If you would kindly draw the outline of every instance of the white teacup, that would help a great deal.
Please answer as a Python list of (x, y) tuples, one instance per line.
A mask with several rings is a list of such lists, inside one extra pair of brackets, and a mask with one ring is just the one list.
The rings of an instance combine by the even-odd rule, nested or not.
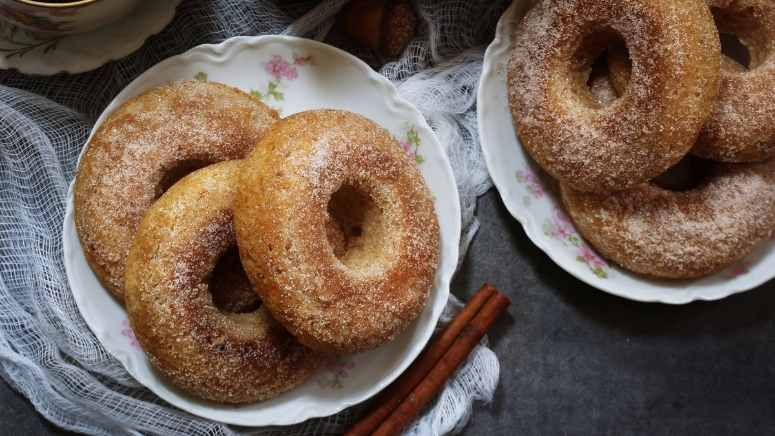
[(88, 32), (117, 20), (131, 12), (142, 0), (85, 0), (64, 2), (25, 0), (0, 0), (0, 19), (22, 28), (41, 34), (58, 35)]

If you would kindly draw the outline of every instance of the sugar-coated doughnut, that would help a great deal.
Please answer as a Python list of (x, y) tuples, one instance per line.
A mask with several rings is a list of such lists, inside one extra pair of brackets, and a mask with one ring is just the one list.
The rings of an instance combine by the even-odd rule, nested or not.
[[(439, 262), (439, 227), (431, 196), (418, 169), (388, 132), (367, 119), (346, 111), (322, 110), (296, 114), (278, 122), (253, 151), (243, 167), (235, 208), (235, 231), (244, 267), (266, 306), (278, 320), (305, 345), (321, 351), (341, 353), (370, 349), (392, 339), (418, 317), (426, 302)], [(337, 239), (330, 237), (329, 221), (334, 221), (344, 233), (344, 250), (336, 250)]]
[[(700, 130), (711, 110), (718, 88), (720, 56), (719, 38), (708, 7), (702, 0), (558, 0), (540, 2), (526, 14), (518, 28), (508, 69), (509, 102), (519, 137), (526, 150), (549, 174), (577, 190), (598, 192), (622, 190), (645, 182), (662, 173), (679, 161), (695, 143)], [(629, 50), (633, 65), (632, 79), (625, 93), (609, 105), (601, 105), (592, 95), (587, 84), (593, 62), (617, 36), (621, 36)]]
[[(619, 44), (615, 44), (608, 47), (607, 55), (608, 77), (618, 96), (624, 94), (629, 83), (631, 71), (631, 63), (626, 48)], [(746, 68), (735, 60), (725, 55), (721, 55), (721, 66), (722, 72), (729, 74), (738, 73), (744, 73)]]
[(738, 71), (722, 68), (720, 92), (710, 117), (700, 135), (693, 152), (698, 156), (726, 162), (747, 162), (760, 161), (775, 157), (775, 3), (771, 0), (708, 0), (720, 32), (735, 34), (751, 54), (750, 70)]
[[(775, 2), (767, 0), (708, 0), (720, 33), (735, 34), (748, 50), (751, 56), (750, 70), (730, 57), (722, 55), (720, 90), (712, 111), (692, 151), (695, 155), (709, 159), (728, 162), (750, 162), (766, 160), (775, 156), (775, 80)], [(616, 47), (609, 51), (608, 59), (611, 80), (618, 92), (622, 94), (628, 85), (631, 66), (625, 50), (621, 47)]]
[(144, 213), (163, 192), (184, 174), (211, 163), (244, 157), (277, 118), (277, 114), (255, 98), (235, 88), (212, 82), (187, 81), (154, 88), (126, 102), (108, 116), (91, 140), (81, 162), (75, 184), (75, 224), (87, 260), (100, 282), (119, 299), (123, 299), (123, 278), (125, 261), (136, 229)]
[(209, 281), (219, 259), (228, 253), (235, 243), (232, 221), (232, 209), (240, 160), (212, 165), (190, 174), (171, 187), (147, 212), (139, 228), (127, 261), (125, 291), (126, 307), (133, 330), (153, 366), (175, 386), (194, 396), (217, 402), (235, 404), (253, 402), (273, 397), (298, 385), (307, 379), (318, 363), (319, 357), (299, 343), (273, 319), (263, 306), (250, 313), (226, 313), (215, 307), (210, 292)]
[(563, 185), (562, 198), (567, 210), (581, 233), (601, 254), (629, 270), (653, 277), (676, 279), (696, 278), (714, 273), (746, 256), (761, 242), (770, 238), (775, 230), (775, 160), (767, 162), (750, 164), (705, 163), (709, 168), (706, 176), (697, 187), (684, 191), (666, 190), (652, 183), (609, 195), (579, 192)]

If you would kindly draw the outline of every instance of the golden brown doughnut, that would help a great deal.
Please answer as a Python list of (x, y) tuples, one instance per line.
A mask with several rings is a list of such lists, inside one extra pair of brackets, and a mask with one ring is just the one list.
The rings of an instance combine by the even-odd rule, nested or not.
[[(509, 99), (516, 129), (525, 148), (546, 171), (564, 183), (583, 191), (616, 191), (640, 184), (662, 173), (680, 160), (695, 143), (698, 133), (709, 113), (718, 89), (720, 54), (719, 39), (709, 10), (702, 0), (559, 0), (541, 2), (527, 13), (518, 28), (508, 72)], [(634, 64), (633, 79), (625, 94), (606, 107), (595, 101), (587, 85), (592, 63), (618, 35), (624, 39)]]
[(684, 191), (670, 191), (651, 183), (609, 195), (578, 192), (564, 185), (562, 189), (563, 202), (581, 234), (604, 256), (631, 271), (654, 277), (676, 279), (696, 278), (714, 273), (746, 256), (761, 242), (770, 238), (775, 230), (775, 160), (769, 162), (750, 164), (703, 163), (709, 166), (708, 174), (697, 187)]
[(125, 261), (136, 229), (144, 213), (159, 196), (180, 177), (193, 170), (215, 162), (243, 158), (277, 118), (277, 114), (255, 98), (241, 91), (219, 83), (191, 81), (170, 84), (152, 89), (124, 103), (105, 120), (89, 143), (80, 165), (75, 185), (75, 223), (86, 258), (101, 283), (119, 299), (123, 299), (123, 277)]
[[(624, 94), (629, 83), (631, 71), (631, 63), (626, 50), (622, 45), (613, 45), (608, 47), (607, 57), (609, 78), (618, 95)], [(721, 64), (722, 72), (730, 73), (744, 73), (747, 69), (735, 60), (727, 56), (722, 54), (721, 59)]]
[[(434, 280), (439, 258), (439, 227), (430, 194), (419, 171), (388, 132), (367, 119), (345, 111), (321, 110), (297, 114), (278, 122), (245, 162), (235, 205), (235, 230), (244, 267), (266, 306), (281, 323), (304, 344), (317, 350), (342, 353), (369, 349), (391, 340), (421, 313)], [(326, 223), (332, 219), (344, 230), (346, 250), (338, 256), (329, 237)]]
[(720, 91), (709, 120), (702, 131), (693, 152), (698, 156), (728, 162), (749, 162), (765, 160), (775, 156), (775, 3), (771, 0), (708, 0), (720, 32), (735, 34), (751, 54), (750, 71), (722, 70)]
[[(589, 80), (590, 90), (594, 98), (603, 106), (607, 105), (626, 92), (626, 89), (629, 82), (631, 71), (631, 63), (626, 50), (621, 44), (615, 44), (608, 47), (605, 58), (606, 60), (604, 71), (596, 71), (593, 69)], [(726, 70), (730, 72), (745, 72), (746, 68), (735, 60), (722, 54), (721, 61), (722, 70)]]
[[(722, 55), (720, 90), (712, 112), (702, 131), (692, 152), (700, 157), (727, 162), (749, 162), (766, 160), (775, 155), (775, 3), (769, 0), (706, 0), (711, 7), (719, 32), (736, 35), (747, 48), (751, 56), (751, 71), (730, 57)], [(618, 92), (623, 92), (629, 82), (630, 64), (625, 51), (619, 48), (610, 51), (609, 64), (611, 71), (611, 79)]]
[(133, 330), (154, 367), (174, 385), (194, 396), (213, 401), (232, 404), (253, 402), (273, 397), (298, 385), (306, 380), (318, 363), (318, 356), (301, 345), (276, 322), (264, 307), (250, 313), (225, 313), (216, 308), (211, 298), (209, 280), (218, 260), (235, 245), (232, 221), (232, 209), (240, 160), (212, 165), (190, 174), (171, 187), (147, 212), (139, 228), (127, 261), (125, 291), (126, 307)]

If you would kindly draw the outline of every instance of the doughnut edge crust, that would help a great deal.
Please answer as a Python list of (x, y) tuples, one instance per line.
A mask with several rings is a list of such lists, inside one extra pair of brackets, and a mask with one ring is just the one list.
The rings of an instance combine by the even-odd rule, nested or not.
[(667, 191), (652, 184), (647, 184), (608, 196), (594, 193), (583, 193), (562, 185), (562, 198), (566, 209), (584, 238), (605, 257), (631, 271), (655, 278), (688, 279), (703, 277), (718, 272), (746, 256), (760, 243), (771, 238), (775, 229), (775, 161), (751, 164), (734, 164), (714, 163), (713, 174), (701, 185), (693, 190), (678, 192)]
[(320, 356), (300, 344), (274, 320), (263, 306), (253, 313), (238, 314), (221, 312), (213, 305), (207, 284), (208, 276), (219, 256), (235, 243), (233, 232), (231, 210), (240, 160), (211, 165), (191, 174), (177, 183), (155, 203), (147, 213), (139, 229), (127, 263), (126, 280), (126, 307), (133, 330), (153, 366), (175, 386), (199, 398), (226, 404), (243, 404), (269, 399), (295, 387), (305, 381), (319, 364)]
[[(391, 340), (420, 315), (426, 303), (439, 263), (439, 227), (432, 199), (419, 171), (388, 132), (364, 117), (346, 111), (320, 110), (297, 114), (280, 121), (255, 149), (243, 167), (235, 211), (235, 230), (245, 270), (273, 315), (304, 344), (318, 351), (344, 353), (368, 350)], [(359, 267), (350, 267), (336, 256), (326, 235), (327, 208), (332, 195), (345, 185), (355, 185), (368, 192), (381, 214), (379, 224), (363, 231), (365, 236), (378, 235), (379, 242), (362, 253)]]
[[(718, 89), (720, 57), (720, 43), (710, 11), (702, 0), (636, 0), (632, 1), (596, 0), (558, 0), (540, 2), (528, 12), (518, 27), (508, 70), (508, 99), (517, 133), (527, 152), (553, 177), (581, 191), (604, 192), (623, 190), (654, 178), (675, 164), (690, 150), (711, 110)], [(585, 52), (586, 38), (598, 32), (612, 30), (622, 35), (633, 59), (633, 81), (623, 96), (604, 108), (595, 103), (586, 86), (591, 59), (582, 59), (578, 53)]]
[[(719, 96), (715, 102), (712, 112), (699, 137), (693, 153), (703, 158), (738, 163), (763, 161), (775, 157), (775, 2), (768, 0), (706, 0), (721, 18), (719, 31), (731, 31), (744, 34), (741, 39), (751, 52), (753, 60), (757, 62), (750, 71), (735, 71), (729, 68), (722, 68)], [(758, 26), (750, 20), (759, 20)], [(724, 19), (725, 14), (733, 19)], [(761, 42), (754, 42), (761, 37)]]
[(108, 116), (89, 143), (78, 168), (74, 188), (75, 223), (79, 239), (87, 261), (102, 285), (119, 300), (123, 300), (123, 279), (125, 263), (135, 231), (144, 214), (158, 195), (157, 190), (166, 173), (182, 162), (200, 166), (225, 160), (240, 159), (246, 156), (258, 140), (277, 119), (277, 114), (257, 99), (235, 88), (215, 82), (184, 81), (171, 83), (151, 89), (127, 101)]

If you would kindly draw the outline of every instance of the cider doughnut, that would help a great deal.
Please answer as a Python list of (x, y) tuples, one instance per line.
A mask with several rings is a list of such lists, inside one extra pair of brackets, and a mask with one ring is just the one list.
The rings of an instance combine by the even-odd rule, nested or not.
[(119, 299), (123, 299), (123, 278), (125, 261), (136, 229), (144, 213), (159, 196), (180, 177), (193, 170), (215, 162), (243, 158), (277, 118), (277, 114), (255, 98), (241, 91), (219, 83), (190, 81), (170, 84), (152, 89), (124, 103), (107, 118), (90, 141), (80, 164), (75, 184), (75, 225), (87, 260), (100, 282)]
[[(615, 191), (638, 185), (659, 175), (679, 161), (695, 143), (698, 133), (709, 113), (718, 89), (720, 45), (711, 14), (702, 0), (558, 0), (541, 2), (527, 13), (518, 28), (508, 69), (509, 102), (517, 132), (524, 147), (545, 170), (560, 181), (581, 191)], [(593, 62), (618, 35), (625, 41), (633, 62), (633, 78), (626, 93), (609, 105), (601, 106), (593, 97), (587, 84)]]
[[(775, 3), (768, 0), (707, 0), (713, 13), (718, 30), (723, 33), (736, 35), (751, 55), (750, 70), (730, 57), (722, 55), (720, 90), (712, 111), (692, 151), (695, 155), (709, 159), (728, 162), (749, 162), (766, 160), (775, 155)], [(619, 93), (623, 92), (629, 81), (630, 67), (626, 52), (620, 48), (610, 51), (609, 62), (612, 82)]]
[(631, 271), (653, 277), (675, 279), (697, 278), (717, 272), (747, 255), (761, 242), (770, 238), (775, 230), (775, 160), (769, 162), (749, 164), (712, 163), (703, 161), (708, 167), (706, 175), (695, 188), (683, 191), (666, 190), (652, 183), (609, 195), (579, 192), (566, 186), (562, 186), (562, 197), (566, 208), (581, 234), (604, 256)]
[[(609, 79), (615, 90), (618, 95), (624, 94), (629, 83), (631, 71), (631, 64), (626, 49), (622, 45), (618, 45), (609, 46), (607, 56)], [(727, 56), (722, 54), (721, 61), (722, 77), (724, 72), (729, 73), (743, 73), (747, 71), (745, 67), (733, 59)]]
[[(254, 150), (243, 166), (235, 208), (235, 231), (244, 267), (266, 307), (301, 343), (320, 351), (343, 353), (366, 350), (391, 340), (419, 316), (426, 302), (439, 263), (439, 227), (431, 196), (418, 169), (388, 132), (367, 119), (345, 111), (321, 110), (297, 114), (279, 121)], [(344, 230), (346, 249), (340, 254), (335, 252), (326, 223), (333, 220)]]
[(139, 228), (127, 261), (125, 295), (126, 307), (133, 330), (154, 367), (177, 387), (194, 396), (215, 402), (236, 404), (253, 402), (273, 397), (298, 385), (307, 379), (318, 363), (318, 356), (301, 345), (271, 317), (263, 306), (250, 313), (239, 314), (222, 312), (214, 306), (210, 293), (209, 281), (217, 262), (235, 243), (232, 221), (237, 172), (241, 161), (231, 161), (212, 165), (188, 175), (167, 191), (147, 212)]
[(693, 152), (698, 156), (726, 162), (749, 162), (766, 160), (775, 156), (775, 3), (771, 0), (708, 0), (719, 31), (736, 35), (751, 55), (750, 69), (746, 71), (733, 71), (729, 69), (722, 69), (719, 95), (709, 119), (701, 133)]

